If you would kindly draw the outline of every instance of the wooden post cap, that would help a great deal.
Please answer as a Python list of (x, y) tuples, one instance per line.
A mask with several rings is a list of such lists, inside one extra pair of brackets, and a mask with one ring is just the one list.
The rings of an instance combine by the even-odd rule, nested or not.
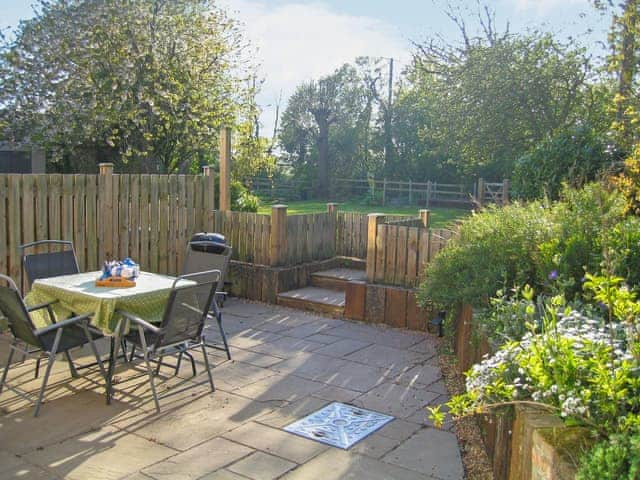
[(113, 163), (108, 162), (106, 163), (99, 163), (98, 165), (99, 169), (99, 173), (100, 175), (111, 174), (113, 173), (114, 165)]

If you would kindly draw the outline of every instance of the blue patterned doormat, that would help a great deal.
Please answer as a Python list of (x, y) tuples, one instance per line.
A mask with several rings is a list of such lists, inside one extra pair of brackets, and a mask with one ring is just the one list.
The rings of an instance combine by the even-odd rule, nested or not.
[(340, 448), (347, 449), (393, 420), (394, 417), (337, 402), (334, 402), (315, 412), (285, 427), (285, 431)]

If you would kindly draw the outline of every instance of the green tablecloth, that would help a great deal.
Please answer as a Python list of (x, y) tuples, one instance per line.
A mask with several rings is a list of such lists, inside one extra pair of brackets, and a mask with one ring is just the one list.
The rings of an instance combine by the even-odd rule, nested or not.
[[(58, 318), (65, 318), (72, 314), (94, 313), (91, 324), (109, 334), (114, 332), (120, 319), (114, 312), (118, 309), (128, 311), (148, 321), (160, 323), (175, 277), (144, 272), (137, 278), (135, 287), (123, 288), (97, 287), (94, 281), (101, 276), (101, 271), (96, 271), (37, 280), (33, 283), (31, 291), (24, 299), (28, 306), (58, 300), (54, 307), (54, 312)], [(31, 315), (38, 328), (50, 323), (45, 309)]]

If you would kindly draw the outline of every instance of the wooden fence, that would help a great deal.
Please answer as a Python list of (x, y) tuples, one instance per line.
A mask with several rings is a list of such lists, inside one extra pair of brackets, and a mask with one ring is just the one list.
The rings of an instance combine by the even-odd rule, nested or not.
[(287, 250), (286, 265), (295, 265), (311, 261), (327, 259), (334, 257), (336, 248), (336, 222), (335, 215), (328, 213), (315, 213), (317, 214), (295, 215), (287, 216)]
[(362, 259), (366, 259), (367, 254), (368, 224), (368, 215), (359, 213), (347, 212), (338, 212), (336, 220), (336, 254), (340, 256), (352, 257)]
[(0, 174), (0, 272), (9, 275), (21, 283), (21, 259), (18, 246), (24, 243), (47, 239), (73, 240), (80, 266), (83, 271), (98, 270), (105, 259), (131, 257), (139, 263), (142, 269), (174, 275), (180, 271), (187, 243), (193, 232), (213, 230), (214, 176), (186, 175), (117, 175), (109, 168), (104, 168), (100, 175), (20, 174)]
[(447, 229), (432, 229), (428, 227), (429, 223), (428, 211), (421, 211), (421, 226), (404, 225), (398, 222), (387, 223), (384, 215), (369, 215), (369, 237), (367, 257), (367, 280), (371, 283), (416, 287), (424, 277), (424, 270), (427, 263), (431, 261), (440, 250), (445, 247), (449, 240), (456, 235), (455, 231)]
[(214, 211), (214, 231), (225, 235), (227, 241), (233, 248), (233, 259), (245, 262), (266, 265), (270, 265), (271, 216), (244, 212)]

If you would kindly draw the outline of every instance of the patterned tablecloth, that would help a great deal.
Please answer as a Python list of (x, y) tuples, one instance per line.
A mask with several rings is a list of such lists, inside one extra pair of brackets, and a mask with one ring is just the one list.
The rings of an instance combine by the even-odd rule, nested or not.
[[(30, 293), (24, 298), (28, 306), (58, 300), (53, 308), (57, 318), (66, 318), (72, 313), (76, 315), (94, 312), (91, 324), (109, 334), (114, 333), (120, 319), (115, 313), (116, 309), (126, 310), (148, 321), (160, 322), (175, 277), (145, 272), (141, 272), (136, 281), (136, 286), (128, 288), (96, 287), (95, 280), (101, 276), (101, 271), (96, 271), (37, 280), (33, 284)], [(41, 327), (49, 323), (45, 310), (41, 310), (32, 316), (37, 327)], [(189, 280), (181, 280), (181, 282), (194, 283)]]

